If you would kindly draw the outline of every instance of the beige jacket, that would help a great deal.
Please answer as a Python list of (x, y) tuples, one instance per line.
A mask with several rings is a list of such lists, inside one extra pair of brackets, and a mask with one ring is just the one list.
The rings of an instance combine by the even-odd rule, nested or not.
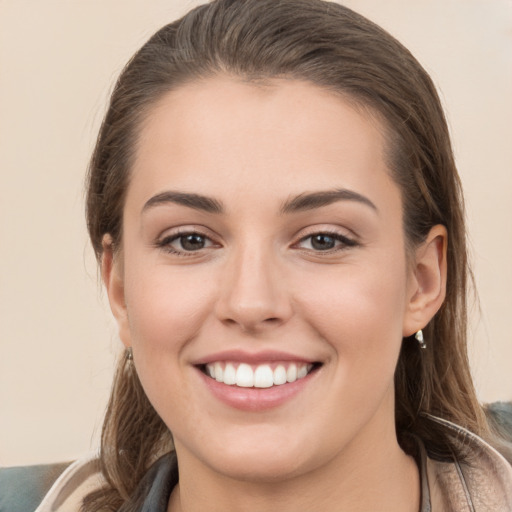
[(430, 416), (431, 420), (443, 425), (450, 432), (455, 442), (463, 442), (469, 449), (471, 456), (466, 463), (452, 462), (438, 462), (424, 456), (422, 461), (427, 470), (422, 472), (423, 485), (427, 484), (430, 497), (430, 508), (425, 508), (420, 512), (512, 512), (512, 466), (492, 447), (476, 435), (457, 425), (446, 420)]
[[(512, 512), (512, 466), (493, 448), (477, 436), (453, 423), (439, 418), (431, 417), (430, 419), (444, 426), (449, 432), (455, 442), (464, 442), (469, 448), (472, 455), (467, 462), (437, 462), (427, 456), (424, 448), (422, 448), (420, 473), (422, 489), (422, 501), (421, 512)], [(60, 476), (35, 512), (78, 512), (83, 497), (92, 490), (101, 486), (104, 482), (94, 456), (74, 463)]]

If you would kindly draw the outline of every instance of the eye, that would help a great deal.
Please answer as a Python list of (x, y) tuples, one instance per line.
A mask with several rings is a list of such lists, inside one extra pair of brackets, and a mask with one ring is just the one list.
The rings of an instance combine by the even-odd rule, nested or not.
[(188, 232), (186, 233), (180, 233), (167, 236), (157, 243), (158, 246), (169, 252), (177, 254), (182, 254), (200, 251), (215, 245), (210, 238), (198, 232)]
[(356, 241), (338, 233), (318, 232), (307, 236), (301, 239), (297, 245), (301, 248), (314, 251), (332, 251), (341, 250), (347, 247), (352, 247), (357, 245)]

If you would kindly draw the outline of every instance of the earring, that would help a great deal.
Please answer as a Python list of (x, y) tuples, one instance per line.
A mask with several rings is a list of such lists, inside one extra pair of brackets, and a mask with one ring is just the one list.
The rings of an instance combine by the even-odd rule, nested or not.
[(129, 362), (131, 363), (133, 360), (133, 354), (132, 347), (128, 347), (125, 352), (125, 359)]
[(426, 349), (427, 346), (424, 340), (424, 338), (422, 330), (421, 329), (417, 331), (415, 335), (415, 338), (418, 342), (421, 349)]

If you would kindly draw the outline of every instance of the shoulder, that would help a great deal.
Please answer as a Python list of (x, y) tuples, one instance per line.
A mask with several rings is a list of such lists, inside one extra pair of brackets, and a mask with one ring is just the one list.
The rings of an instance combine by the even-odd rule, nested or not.
[(88, 457), (72, 463), (66, 463), (6, 468), (0, 468), (0, 512), (25, 512), (29, 511), (42, 512), (74, 512), (79, 510), (83, 497), (92, 490), (101, 486), (103, 482), (96, 457)]
[(428, 459), (428, 478), (432, 493), (440, 496), (447, 510), (459, 512), (477, 510), (489, 512), (512, 512), (512, 467), (500, 453), (477, 435), (451, 422), (437, 417), (429, 416), (430, 420), (442, 425), (449, 434), (454, 444), (463, 445), (468, 456), (463, 460), (439, 461)]

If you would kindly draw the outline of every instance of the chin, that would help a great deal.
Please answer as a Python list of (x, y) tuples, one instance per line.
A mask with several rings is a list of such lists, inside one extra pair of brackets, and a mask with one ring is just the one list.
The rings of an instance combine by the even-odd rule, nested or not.
[(295, 458), (291, 458), (275, 452), (264, 457), (261, 452), (256, 456), (252, 456), (248, 454), (241, 454), (237, 457), (228, 460), (224, 458), (216, 461), (217, 465), (213, 469), (217, 472), (235, 480), (257, 483), (273, 483), (286, 481), (307, 471), (301, 463)]
[(237, 480), (265, 483), (272, 483), (284, 481), (310, 471), (322, 463), (317, 460), (318, 454), (308, 454), (308, 443), (291, 439), (288, 431), (278, 438), (274, 433), (263, 436), (246, 436), (239, 442), (232, 441), (223, 445), (221, 450), (214, 449), (210, 451), (210, 467), (216, 472)]

